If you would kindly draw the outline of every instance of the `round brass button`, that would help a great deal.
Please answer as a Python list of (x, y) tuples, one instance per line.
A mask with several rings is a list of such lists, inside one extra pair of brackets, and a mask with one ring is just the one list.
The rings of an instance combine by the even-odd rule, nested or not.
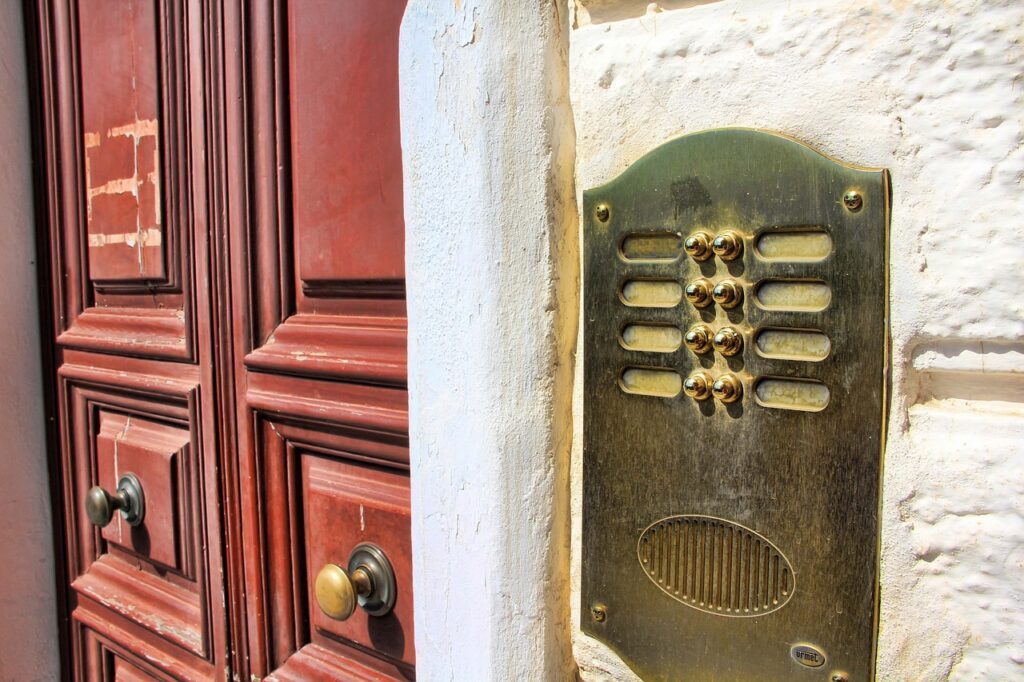
[(684, 343), (693, 353), (702, 354), (708, 352), (711, 348), (712, 331), (705, 325), (696, 325), (686, 332), (684, 336)]
[(686, 299), (696, 308), (705, 308), (711, 304), (712, 300), (712, 285), (707, 279), (698, 279), (688, 284), (684, 291)]
[(347, 620), (352, 614), (356, 606), (356, 593), (355, 588), (346, 571), (336, 564), (330, 563), (323, 566), (317, 575), (315, 582), (315, 595), (318, 606), (328, 617), (338, 620)]
[(736, 307), (742, 302), (743, 296), (743, 291), (741, 286), (731, 280), (725, 280), (716, 285), (712, 291), (711, 295), (713, 300), (719, 305), (726, 309), (731, 309)]
[(694, 260), (700, 262), (705, 261), (712, 257), (713, 253), (711, 246), (711, 239), (708, 234), (702, 232), (698, 232), (688, 236), (684, 242), (684, 249), (689, 256)]
[(729, 231), (716, 236), (712, 243), (711, 248), (715, 254), (725, 261), (731, 261), (736, 259), (742, 254), (743, 246), (742, 238), (734, 232)]
[(711, 380), (708, 374), (701, 372), (697, 372), (688, 377), (684, 380), (683, 387), (684, 393), (691, 398), (700, 401), (705, 400), (711, 397)]
[(741, 335), (734, 329), (730, 327), (725, 327), (716, 333), (712, 340), (712, 344), (715, 350), (725, 356), (729, 357), (734, 356), (741, 352), (743, 345), (743, 340)]
[(714, 396), (723, 403), (733, 403), (740, 399), (742, 395), (742, 384), (734, 375), (726, 374), (719, 378), (712, 384), (711, 391)]

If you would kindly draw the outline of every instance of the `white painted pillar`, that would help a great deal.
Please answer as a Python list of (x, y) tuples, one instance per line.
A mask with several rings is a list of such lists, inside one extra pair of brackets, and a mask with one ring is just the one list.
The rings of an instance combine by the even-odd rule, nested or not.
[(408, 288), (410, 421), (417, 656), (418, 677), (429, 680), (559, 680), (573, 676), (569, 627), (568, 574), (568, 475), (571, 434), (572, 354), (576, 328), (578, 267), (577, 216), (573, 182), (575, 137), (568, 97), (568, 19), (565, 8), (553, 0), (452, 0), (410, 0), (402, 28), (400, 57)]

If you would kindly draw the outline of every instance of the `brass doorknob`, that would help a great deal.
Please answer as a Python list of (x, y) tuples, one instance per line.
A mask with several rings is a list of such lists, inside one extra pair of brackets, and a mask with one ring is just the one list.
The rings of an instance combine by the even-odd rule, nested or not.
[(120, 511), (128, 525), (136, 526), (142, 523), (144, 516), (144, 494), (141, 484), (136, 476), (131, 473), (126, 473), (119, 479), (115, 494), (111, 494), (99, 486), (95, 486), (88, 491), (85, 501), (85, 507), (87, 515), (91, 523), (99, 527), (104, 527), (109, 524), (113, 517), (115, 511)]
[(362, 543), (354, 548), (349, 558), (347, 569), (333, 563), (325, 564), (317, 574), (314, 587), (316, 601), (322, 612), (332, 619), (344, 621), (352, 615), (357, 605), (364, 609), (370, 616), (382, 616), (390, 612), (394, 606), (396, 597), (396, 581), (394, 571), (385, 553), (378, 546), (368, 543)]

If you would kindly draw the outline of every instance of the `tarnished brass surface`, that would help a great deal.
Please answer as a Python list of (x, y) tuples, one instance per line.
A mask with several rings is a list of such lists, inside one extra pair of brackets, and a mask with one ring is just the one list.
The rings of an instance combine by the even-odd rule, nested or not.
[(323, 613), (333, 619), (343, 621), (352, 616), (357, 605), (371, 616), (384, 616), (393, 609), (396, 598), (396, 580), (393, 568), (385, 553), (378, 546), (371, 543), (361, 543), (351, 551), (347, 570), (334, 563), (324, 564), (315, 578), (314, 591), (316, 602)]
[(126, 473), (118, 480), (118, 489), (114, 494), (110, 494), (100, 486), (95, 486), (88, 491), (85, 501), (86, 513), (92, 524), (99, 527), (104, 527), (110, 523), (116, 511), (120, 511), (128, 525), (137, 526), (141, 524), (145, 515), (145, 496), (139, 479), (132, 473)]
[(330, 618), (343, 621), (348, 619), (354, 611), (356, 606), (356, 594), (355, 585), (345, 569), (333, 563), (329, 563), (324, 565), (318, 573), (315, 580), (315, 595), (318, 606)]
[[(887, 270), (889, 187), (887, 172), (844, 166), (789, 138), (758, 131), (726, 128), (675, 139), (643, 157), (612, 182), (584, 192), (584, 477), (581, 623), (584, 631), (613, 647), (645, 680), (867, 680), (872, 678), (876, 612), (877, 524), (887, 382)], [(683, 344), (636, 341), (651, 327), (683, 330)]]

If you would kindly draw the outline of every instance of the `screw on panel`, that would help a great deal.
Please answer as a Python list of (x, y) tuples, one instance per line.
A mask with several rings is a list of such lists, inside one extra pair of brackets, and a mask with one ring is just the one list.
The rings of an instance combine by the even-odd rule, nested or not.
[(591, 611), (593, 619), (598, 623), (605, 622), (607, 615), (607, 611), (605, 606), (599, 604), (592, 607)]
[(840, 672), (832, 673), (831, 678), (830, 677), (831, 682), (848, 682), (848, 674)]
[(843, 203), (846, 209), (851, 212), (858, 212), (863, 207), (863, 197), (858, 191), (850, 190), (843, 195)]
[(610, 215), (610, 210), (607, 204), (599, 204), (596, 208), (595, 214), (598, 220), (602, 222), (608, 222)]

